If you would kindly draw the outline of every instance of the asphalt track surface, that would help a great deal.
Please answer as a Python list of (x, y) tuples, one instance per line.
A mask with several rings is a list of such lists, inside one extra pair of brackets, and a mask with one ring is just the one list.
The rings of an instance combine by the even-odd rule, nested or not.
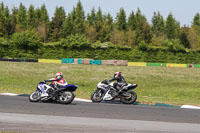
[(41, 102), (37, 103), (33, 103), (29, 102), (28, 97), (18, 96), (0, 96), (0, 131), (9, 131), (39, 133), (77, 133), (81, 132), (88, 133), (120, 133), (118, 132), (127, 133), (185, 133), (200, 133), (200, 110), (188, 109), (184, 109), (172, 107), (162, 107), (150, 106), (134, 105), (130, 105), (107, 103), (94, 103), (75, 101), (74, 100), (72, 104), (66, 105), (54, 103), (45, 103)]

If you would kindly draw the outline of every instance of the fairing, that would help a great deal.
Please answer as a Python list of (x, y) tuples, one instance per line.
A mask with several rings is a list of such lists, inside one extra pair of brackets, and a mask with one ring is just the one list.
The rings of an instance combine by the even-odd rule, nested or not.
[(74, 91), (78, 88), (77, 86), (72, 84), (68, 84), (67, 86), (63, 86), (62, 89), (66, 89), (65, 88), (68, 90), (73, 92)]

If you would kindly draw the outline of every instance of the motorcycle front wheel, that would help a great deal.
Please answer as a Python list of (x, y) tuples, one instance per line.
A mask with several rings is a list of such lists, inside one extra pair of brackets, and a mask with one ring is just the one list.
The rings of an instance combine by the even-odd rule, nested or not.
[(137, 98), (137, 94), (135, 92), (131, 91), (130, 92), (126, 92), (130, 95), (126, 97), (121, 97), (121, 102), (124, 104), (132, 104), (136, 102)]
[(32, 102), (38, 102), (41, 98), (41, 91), (35, 91), (37, 92), (33, 92), (29, 97), (29, 101)]
[(74, 99), (75, 95), (70, 91), (66, 91), (62, 92), (60, 96), (58, 98), (59, 102), (63, 104), (70, 104)]
[(104, 96), (104, 93), (100, 90), (96, 90), (92, 93), (91, 98), (92, 102), (94, 102), (98, 103), (102, 101)]

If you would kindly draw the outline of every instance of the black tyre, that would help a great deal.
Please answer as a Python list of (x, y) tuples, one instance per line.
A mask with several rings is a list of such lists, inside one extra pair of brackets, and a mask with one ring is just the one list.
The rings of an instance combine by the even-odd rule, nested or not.
[(131, 91), (126, 93), (129, 93), (130, 96), (128, 97), (121, 97), (121, 102), (124, 104), (132, 104), (136, 102), (137, 98), (137, 94), (135, 92)]
[(74, 100), (75, 96), (71, 91), (66, 91), (62, 92), (60, 96), (58, 98), (59, 103), (65, 104), (69, 104)]
[(102, 101), (104, 96), (104, 93), (100, 90), (96, 90), (92, 93), (91, 98), (92, 102), (94, 102), (98, 103)]
[(39, 91), (35, 91), (37, 92), (33, 92), (29, 97), (29, 101), (32, 102), (38, 102), (41, 98), (41, 92)]

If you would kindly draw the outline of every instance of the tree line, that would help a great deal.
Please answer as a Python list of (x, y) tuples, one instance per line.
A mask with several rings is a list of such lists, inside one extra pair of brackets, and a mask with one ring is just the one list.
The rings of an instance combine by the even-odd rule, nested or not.
[[(169, 13), (165, 21), (162, 15), (158, 12), (154, 12), (153, 16), (150, 23), (149, 23), (138, 7), (136, 12), (132, 11), (128, 16), (125, 11), (122, 7), (114, 18), (110, 13), (102, 13), (100, 6), (97, 10), (93, 8), (90, 13), (85, 13), (82, 5), (79, 0), (77, 4), (70, 13), (66, 13), (63, 7), (56, 7), (53, 17), (50, 19), (48, 12), (44, 3), (41, 7), (35, 8), (32, 4), (27, 8), (21, 2), (19, 7), (14, 7), (10, 10), (2, 1), (0, 4), (0, 38), (6, 39), (8, 40), (12, 38), (19, 39), (20, 34), (26, 36), (25, 32), (31, 31), (35, 31), (34, 36), (39, 36), (41, 42), (46, 43), (57, 42), (68, 37), (72, 35), (77, 35), (85, 38), (90, 41), (91, 44), (98, 42), (104, 43), (105, 42), (110, 42), (115, 45), (126, 46), (134, 48), (140, 44), (142, 49), (146, 46), (165, 47), (165, 46), (172, 47), (175, 49), (200, 49), (200, 14), (196, 13), (193, 19), (191, 27), (185, 25), (181, 27), (179, 22), (175, 19), (172, 13)], [(33, 43), (31, 46), (35, 46)]]

